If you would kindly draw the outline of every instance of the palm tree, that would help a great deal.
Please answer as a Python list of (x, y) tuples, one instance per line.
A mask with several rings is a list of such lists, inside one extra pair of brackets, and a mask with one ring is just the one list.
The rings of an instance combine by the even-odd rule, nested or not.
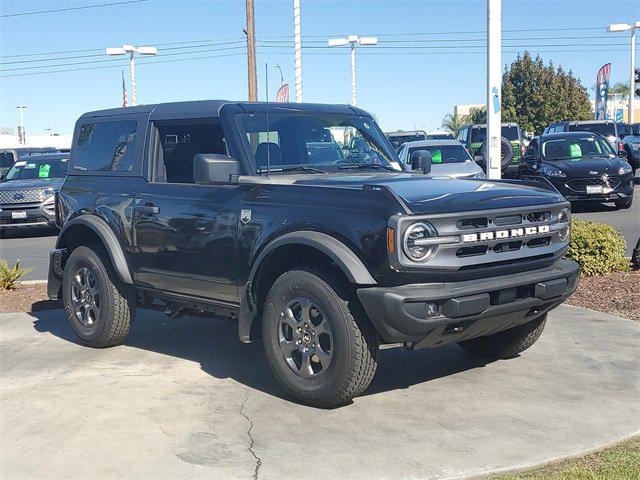
[(628, 82), (618, 82), (614, 85), (609, 87), (608, 92), (610, 96), (616, 95), (620, 96), (622, 101), (626, 100), (629, 96), (630, 86)]
[(459, 115), (456, 113), (452, 114), (448, 114), (443, 117), (441, 125), (443, 129), (447, 129), (453, 132), (454, 136), (457, 136), (459, 130), (467, 121), (467, 117)]

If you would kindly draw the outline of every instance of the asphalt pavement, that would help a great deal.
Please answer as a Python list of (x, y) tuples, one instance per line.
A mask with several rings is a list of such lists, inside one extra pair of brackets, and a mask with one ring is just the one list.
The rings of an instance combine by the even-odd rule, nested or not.
[[(50, 229), (28, 229), (23, 231), (10, 231), (6, 233), (6, 238), (0, 239), (0, 258), (5, 258), (11, 263), (20, 258), (22, 266), (34, 268), (24, 279), (29, 280), (46, 280), (48, 270), (48, 253), (54, 247), (57, 233)], [(616, 210), (613, 204), (590, 203), (574, 204), (572, 207), (575, 217), (612, 225), (617, 229), (622, 232), (627, 242), (629, 257), (640, 236), (640, 186), (635, 186), (635, 200), (631, 208), (627, 210)]]
[(260, 344), (240, 344), (235, 324), (220, 320), (187, 317), (171, 321), (158, 312), (141, 310), (124, 346), (97, 350), (78, 345), (62, 310), (0, 315), (0, 478), (41, 479), (132, 478), (324, 479), (331, 478), (374, 479), (390, 478), (461, 479), (499, 471), (519, 470), (598, 449), (640, 432), (640, 323), (570, 306), (562, 306), (552, 312), (539, 342), (516, 359), (485, 363), (454, 345), (412, 352), (399, 348), (380, 351), (380, 367), (371, 387), (351, 404), (328, 411), (299, 405), (288, 398), (270, 373)]

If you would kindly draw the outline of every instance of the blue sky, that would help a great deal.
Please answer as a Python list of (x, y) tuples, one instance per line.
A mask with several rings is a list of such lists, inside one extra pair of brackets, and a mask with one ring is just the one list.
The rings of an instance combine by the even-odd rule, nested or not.
[[(101, 54), (101, 48), (125, 44), (158, 45), (160, 56), (145, 64), (140, 60), (137, 67), (138, 103), (220, 98), (243, 99), (247, 97), (246, 58), (242, 41), (245, 24), (245, 0), (150, 0), (133, 4), (36, 15), (0, 17), (0, 126), (17, 126), (17, 104), (26, 105), (26, 127), (29, 134), (44, 134), (47, 126), (59, 133), (71, 133), (76, 118), (85, 111), (119, 106), (121, 99), (121, 67), (124, 71), (129, 91), (128, 60), (116, 61)], [(483, 102), (486, 76), (483, 29), (487, 26), (485, 0), (447, 1), (302, 0), (303, 67), (304, 101), (311, 102), (349, 103), (350, 99), (349, 53), (347, 48), (322, 49), (328, 38), (348, 34), (379, 35), (379, 46), (360, 48), (358, 58), (358, 105), (376, 115), (383, 129), (438, 128), (442, 118), (455, 104)], [(543, 59), (572, 70), (588, 88), (592, 86), (599, 66), (612, 62), (612, 82), (629, 79), (629, 34), (606, 34), (606, 24), (640, 20), (640, 0), (503, 0), (503, 30), (504, 46), (503, 63), (510, 63), (521, 50), (539, 51)], [(280, 64), (293, 96), (293, 0), (256, 0), (259, 98), (263, 101), (265, 61), (269, 64), (270, 96), (273, 100), (280, 79), (275, 64)], [(118, 0), (0, 0), (0, 15), (100, 4)], [(33, 67), (82, 62), (90, 63), (44, 68)], [(31, 73), (66, 69), (68, 71), (36, 75)], [(55, 53), (81, 50), (86, 52)]]

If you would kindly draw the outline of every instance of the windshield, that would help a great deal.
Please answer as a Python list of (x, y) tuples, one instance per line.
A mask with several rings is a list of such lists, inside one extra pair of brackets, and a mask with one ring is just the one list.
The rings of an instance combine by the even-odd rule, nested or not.
[(395, 154), (387, 145), (383, 134), (371, 118), (345, 114), (302, 114), (298, 113), (284, 114), (269, 114), (269, 125), (267, 133), (267, 115), (261, 113), (237, 115), (237, 122), (246, 139), (246, 145), (253, 157), (258, 173), (266, 172), (268, 162), (273, 173), (295, 169), (318, 173), (348, 167), (361, 168), (365, 167), (402, 170)]
[(42, 159), (37, 160), (33, 159), (19, 161), (14, 164), (7, 174), (5, 181), (18, 180), (39, 179), (62, 178), (66, 175), (68, 158)]
[(615, 123), (582, 123), (580, 124), (569, 124), (568, 131), (587, 131), (597, 133), (606, 136), (616, 136), (615, 127)]
[(412, 153), (419, 150), (426, 150), (430, 152), (433, 164), (440, 164), (463, 163), (467, 161), (472, 161), (472, 159), (465, 148), (461, 145), (449, 145), (427, 146), (410, 147), (408, 154), (408, 161), (410, 161)]
[[(515, 141), (519, 140), (519, 134), (517, 126), (502, 126), (501, 131), (501, 135), (505, 138), (510, 141)], [(486, 127), (473, 127), (472, 130), (471, 143), (484, 143), (486, 139)]]
[(596, 157), (611, 158), (616, 156), (606, 140), (598, 137), (590, 136), (579, 137), (575, 136), (551, 139), (542, 143), (542, 155), (545, 160), (579, 160), (585, 157)]
[(397, 150), (405, 143), (415, 141), (421, 141), (427, 139), (426, 135), (422, 133), (417, 133), (413, 134), (403, 134), (405, 135), (400, 134), (396, 135), (397, 134), (389, 134), (388, 137), (394, 148)]

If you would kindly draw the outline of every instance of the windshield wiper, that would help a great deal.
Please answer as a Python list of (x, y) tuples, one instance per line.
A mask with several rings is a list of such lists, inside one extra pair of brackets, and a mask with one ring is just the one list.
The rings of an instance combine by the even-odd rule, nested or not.
[(330, 173), (325, 171), (311, 167), (303, 166), (285, 166), (283, 167), (274, 167), (267, 169), (258, 169), (256, 173), (279, 172), (302, 171), (309, 172), (326, 174)]
[(368, 163), (357, 163), (353, 164), (345, 164), (339, 165), (339, 169), (362, 168), (372, 168), (377, 169), (381, 168), (390, 171), (397, 172), (399, 171), (390, 166), (380, 164)]

